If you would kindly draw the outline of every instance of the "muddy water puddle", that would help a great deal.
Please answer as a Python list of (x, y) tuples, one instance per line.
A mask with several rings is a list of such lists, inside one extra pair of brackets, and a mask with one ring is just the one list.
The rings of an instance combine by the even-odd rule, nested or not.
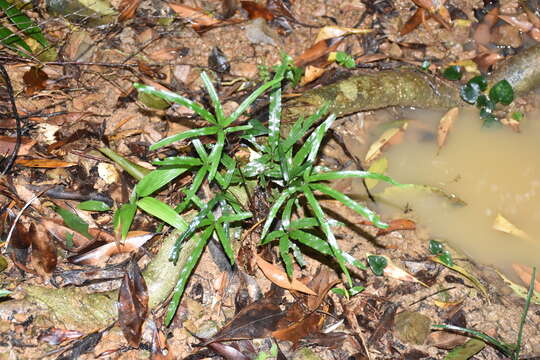
[[(467, 204), (460, 204), (444, 197), (438, 192), (431, 192), (424, 189), (402, 191), (394, 189), (385, 189), (381, 183), (373, 191), (383, 195), (377, 206), (385, 216), (412, 218), (428, 229), (430, 237), (447, 241), (454, 247), (475, 260), (508, 270), (511, 263), (540, 266), (540, 112), (533, 113), (521, 122), (521, 133), (516, 133), (505, 127), (495, 126), (483, 128), (476, 112), (460, 110), (460, 115), (455, 121), (444, 146), (439, 150), (437, 143), (437, 129), (440, 116), (414, 114), (414, 120), (409, 121), (402, 141), (386, 149), (382, 155), (388, 160), (387, 174), (402, 183), (409, 183), (430, 185), (456, 195)], [(503, 228), (507, 233), (495, 230), (493, 226)]]

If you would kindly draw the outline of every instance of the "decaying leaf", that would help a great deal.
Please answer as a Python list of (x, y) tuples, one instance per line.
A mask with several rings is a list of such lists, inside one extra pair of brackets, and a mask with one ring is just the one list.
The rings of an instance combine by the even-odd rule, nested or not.
[(415, 230), (416, 228), (416, 224), (414, 221), (407, 219), (395, 219), (388, 222), (388, 227), (385, 229), (378, 229), (376, 236), (381, 236), (389, 233), (394, 231), (403, 230)]
[(278, 322), (282, 319), (285, 314), (278, 305), (273, 303), (271, 299), (261, 298), (260, 300), (250, 304), (237, 313), (234, 318), (230, 321), (211, 338), (204, 341), (200, 346), (205, 346), (211, 343), (232, 340), (263, 338), (268, 336), (276, 329)]
[(459, 107), (454, 107), (447, 111), (442, 117), (439, 123), (437, 134), (437, 143), (440, 150), (445, 143), (449, 132), (452, 127), (455, 120), (459, 115)]
[(16, 159), (15, 163), (18, 165), (27, 167), (38, 168), (62, 168), (76, 166), (78, 163), (69, 162), (53, 159), (40, 159), (37, 158), (33, 159)]
[(315, 43), (322, 42), (320, 41), (338, 38), (353, 34), (365, 34), (369, 33), (373, 31), (372, 29), (366, 29), (352, 28), (337, 26), (325, 26), (320, 29), (318, 34), (314, 42)]
[[(527, 286), (530, 284), (532, 275), (532, 268), (529, 266), (515, 263), (511, 265), (513, 269), (519, 277), (523, 283)], [(540, 292), (540, 277), (538, 274), (534, 280), (534, 285), (535, 291)]]
[(119, 290), (118, 301), (118, 320), (123, 333), (129, 344), (134, 347), (138, 347), (141, 339), (142, 329), (142, 325), (146, 318), (148, 310), (148, 293), (146, 284), (136, 261), (131, 261), (128, 267)]
[(303, 75), (301, 80), (300, 81), (300, 86), (303, 86), (317, 79), (324, 74), (325, 70), (324, 68), (317, 67), (312, 65), (308, 65), (304, 70), (304, 75)]
[[(424, 286), (429, 287), (427, 285), (410, 274), (396, 265), (391, 259), (386, 256), (382, 255), (377, 255), (386, 258), (387, 264), (383, 271), (385, 276), (386, 276), (402, 281), (416, 282)], [(370, 256), (371, 254), (367, 252), (366, 256)]]
[(44, 277), (49, 276), (57, 266), (57, 254), (56, 249), (47, 232), (43, 225), (39, 224), (36, 225), (32, 223), (30, 227), (30, 232), (32, 240), (32, 245), (31, 262), (34, 269), (39, 274)]
[(28, 71), (24, 73), (23, 78), (24, 82), (26, 86), (25, 92), (27, 95), (31, 95), (37, 92), (46, 88), (46, 83), (49, 77), (43, 70), (37, 67), (31, 67)]
[(519, 228), (512, 223), (501, 214), (497, 213), (492, 226), (494, 230), (506, 233), (517, 237), (523, 239), (527, 240), (532, 241), (529, 235)]
[(141, 2), (141, 0), (122, 0), (120, 3), (119, 7), (120, 13), (118, 17), (118, 21), (121, 22), (131, 19), (135, 17), (136, 10), (137, 10)]
[[(388, 161), (386, 157), (381, 157), (376, 160), (372, 162), (368, 170), (370, 172), (376, 173), (383, 174), (385, 173), (388, 167)], [(365, 184), (368, 189), (371, 190), (379, 183), (379, 179), (374, 179), (368, 178), (370, 179), (365, 179)]]
[(377, 158), (381, 154), (383, 149), (385, 145), (399, 141), (397, 139), (402, 135), (407, 128), (408, 123), (406, 121), (402, 127), (396, 128), (391, 128), (385, 131), (370, 147), (365, 157), (365, 161), (369, 163)]
[(324, 40), (317, 42), (305, 51), (299, 56), (295, 60), (295, 66), (300, 67), (307, 65), (327, 56), (331, 52), (336, 50), (338, 46), (345, 37), (338, 37)]
[(487, 290), (483, 284), (474, 276), (468, 271), (464, 268), (458, 265), (454, 264), (450, 266), (441, 260), (436, 256), (429, 257), (431, 260), (440, 264), (462, 275), (468, 279), (482, 294), (486, 299), (489, 303), (489, 296)]
[[(317, 295), (303, 295), (294, 303), (289, 307), (285, 316), (279, 325), (279, 329), (275, 330), (272, 334), (276, 339), (290, 341), (295, 345), (301, 340), (313, 336), (319, 336), (325, 319), (324, 313), (328, 311), (328, 306), (323, 304), (324, 300), (331, 288), (338, 284), (339, 280), (331, 276), (330, 272), (325, 268), (320, 268), (316, 276), (309, 283), (310, 287), (316, 290)], [(324, 334), (318, 337), (324, 338)]]
[(267, 21), (273, 20), (274, 16), (270, 10), (265, 6), (261, 4), (254, 1), (241, 1), (241, 6), (248, 14), (249, 19), (262, 18)]
[(283, 288), (290, 290), (295, 290), (304, 293), (312, 295), (317, 295), (314, 291), (309, 288), (303, 283), (296, 279), (289, 280), (289, 279), (285, 271), (278, 267), (272, 264), (267, 262), (256, 254), (255, 255), (256, 263), (262, 271), (265, 276), (272, 282), (277, 285)]
[[(12, 152), (15, 146), (16, 142), (16, 137), (0, 136), (0, 155), (8, 154)], [(23, 156), (28, 154), (30, 150), (36, 142), (36, 141), (30, 138), (26, 137), (21, 137), (21, 145), (18, 152), (18, 156)]]
[(123, 253), (134, 252), (155, 236), (157, 233), (153, 233), (138, 231), (133, 231), (128, 233), (127, 237), (122, 243), (110, 242), (98, 247), (83, 254), (81, 254), (69, 259), (73, 264), (100, 266), (104, 264), (110, 257), (116, 254)]
[(95, 242), (100, 241), (113, 242), (115, 237), (99, 229), (92, 228), (88, 229), (91, 239), (78, 232), (52, 219), (42, 219), (41, 222), (48, 232), (58, 240), (58, 244), (68, 251), (75, 252), (79, 252)]
[[(508, 278), (503, 274), (500, 271), (496, 270), (498, 274), (508, 285), (516, 295), (524, 299), (528, 298), (528, 289), (521, 285), (517, 284)], [(537, 283), (535, 283), (535, 290), (533, 291), (533, 295), (531, 299), (531, 302), (538, 305), (540, 304), (540, 292), (539, 287)], [(526, 274), (528, 271), (521, 272), (523, 271), (519, 270), (519, 273), (523, 273), (521, 274), (524, 275), (524, 280), (530, 283), (531, 274), (527, 276)], [(522, 266), (524, 265), (518, 265), (518, 268)], [(539, 280), (534, 280), (537, 282)]]
[(51, 345), (57, 345), (67, 340), (77, 339), (85, 335), (82, 332), (74, 330), (67, 330), (59, 328), (48, 328), (38, 337), (38, 341), (46, 342)]
[(458, 334), (450, 332), (442, 331), (433, 331), (428, 337), (426, 343), (433, 346), (437, 347), (437, 348), (449, 350), (454, 348), (457, 346), (463, 345), (469, 338), (463, 335)]

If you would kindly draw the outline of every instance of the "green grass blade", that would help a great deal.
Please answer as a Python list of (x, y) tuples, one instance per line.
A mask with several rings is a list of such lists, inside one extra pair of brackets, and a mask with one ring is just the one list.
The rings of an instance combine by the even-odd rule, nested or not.
[(303, 229), (312, 228), (318, 225), (318, 222), (316, 218), (309, 217), (307, 218), (302, 218), (295, 220), (291, 221), (289, 228), (290, 230), (297, 229)]
[(138, 83), (134, 83), (133, 86), (140, 92), (154, 95), (170, 102), (173, 102), (187, 107), (195, 112), (204, 119), (209, 122), (215, 125), (218, 124), (214, 116), (207, 110), (203, 106), (180, 95), (169, 91), (163, 90), (158, 90), (152, 86), (145, 85)]
[(208, 162), (208, 155), (202, 143), (199, 139), (193, 139), (192, 142), (192, 144), (201, 160), (205, 163)]
[(182, 202), (176, 206), (175, 210), (178, 214), (182, 212), (187, 208), (198, 191), (206, 176), (208, 172), (208, 166), (202, 166), (197, 172), (195, 176), (192, 181), (192, 183), (189, 189), (185, 191), (185, 197)]
[(432, 325), (433, 328), (460, 332), (464, 332), (475, 336), (483, 341), (492, 345), (508, 356), (511, 357), (514, 352), (514, 348), (510, 345), (502, 342), (497, 339), (490, 336), (484, 333), (475, 330), (464, 328), (457, 326), (446, 324), (441, 325)]
[(523, 330), (530, 304), (535, 288), (536, 271), (536, 267), (533, 267), (529, 287), (525, 304), (521, 318), (519, 328), (514, 356), (515, 359), (519, 359), (519, 354), (521, 350)]
[(267, 90), (275, 85), (280, 83), (282, 79), (278, 78), (268, 82), (262, 85), (247, 97), (230, 116), (227, 117), (224, 123), (224, 127), (228, 126), (242, 115), (254, 101), (258, 98)]
[(284, 151), (288, 151), (293, 145), (306, 135), (310, 127), (327, 113), (329, 107), (329, 103), (325, 103), (317, 112), (311, 115), (305, 120), (301, 119), (295, 122), (290, 132), (288, 137), (282, 143)]
[(137, 205), (132, 203), (128, 203), (123, 205), (116, 211), (113, 220), (113, 224), (116, 231), (119, 227), (120, 229), (122, 241), (126, 238), (134, 218), (137, 209)]
[(207, 203), (205, 204), (200, 203), (200, 201), (196, 201), (196, 197), (193, 197), (193, 201), (201, 206), (201, 210), (189, 224), (186, 229), (181, 235), (178, 239), (171, 253), (170, 260), (175, 263), (178, 259), (180, 248), (180, 246), (184, 240), (192, 236), (195, 232), (200, 226), (202, 221), (207, 219), (209, 215), (212, 216), (210, 212), (211, 212), (214, 207), (223, 197), (219, 195), (218, 194)]
[(225, 253), (229, 259), (231, 266), (235, 261), (235, 256), (234, 251), (231, 244), (230, 235), (229, 231), (228, 224), (224, 224), (220, 222), (216, 222), (214, 226), (215, 226), (215, 231), (222, 245), (223, 249)]
[(325, 134), (328, 129), (332, 124), (335, 119), (335, 115), (331, 114), (325, 121), (316, 128), (303, 145), (295, 155), (293, 159), (293, 167), (297, 167), (301, 165), (307, 157), (307, 161), (313, 163), (318, 152), (320, 145)]
[(240, 131), (244, 131), (252, 129), (252, 125), (238, 125), (240, 126), (235, 126), (227, 128), (224, 130), (225, 134), (227, 134)]
[(208, 239), (212, 234), (214, 230), (212, 226), (208, 226), (198, 238), (196, 245), (193, 248), (184, 268), (182, 269), (180, 277), (173, 291), (172, 299), (168, 307), (165, 322), (166, 326), (170, 325), (178, 307), (186, 285), (189, 278), (198, 261), (201, 256)]
[(102, 201), (92, 200), (88, 200), (78, 204), (76, 208), (81, 210), (88, 211), (107, 211), (111, 210), (110, 206), (104, 202)]
[(150, 195), (159, 189), (173, 181), (174, 179), (188, 170), (188, 168), (162, 168), (154, 170), (140, 180), (138, 184), (134, 187), (137, 194), (141, 197), (149, 196)]
[(285, 231), (281, 230), (271, 231), (261, 242), (260, 245), (264, 245), (269, 243), (284, 235), (285, 235)]
[(152, 197), (146, 197), (137, 201), (137, 206), (146, 212), (150, 214), (172, 226), (178, 229), (184, 229), (187, 225), (186, 221), (179, 215), (175, 211), (175, 210), (168, 205)]
[(344, 273), (350, 286), (352, 286), (352, 281), (348, 270), (345, 264), (345, 260), (334, 235), (326, 219), (323, 211), (310, 188), (307, 186), (303, 186), (302, 190), (310, 207), (314, 213), (323, 231), (326, 236), (328, 243), (341, 269)]
[(22, 54), (26, 57), (28, 57), (28, 55), (17, 50), (17, 47), (11, 45), (16, 45), (22, 48), (28, 52), (28, 53), (32, 53), (32, 50), (28, 44), (17, 35), (12, 32), (12, 31), (5, 27), (0, 25), (0, 44)]
[(210, 166), (208, 176), (208, 182), (211, 182), (213, 180), (218, 169), (219, 164), (221, 163), (222, 155), (223, 150), (226, 138), (224, 132), (221, 130), (217, 132), (217, 139), (211, 152), (208, 161), (210, 162)]
[(190, 138), (197, 137), (212, 135), (216, 134), (221, 129), (217, 126), (209, 126), (211, 127), (206, 127), (198, 129), (191, 129), (184, 132), (172, 135), (157, 142), (150, 146), (149, 150), (155, 150), (162, 147), (167, 146), (175, 142), (186, 139)]
[(101, 148), (98, 150), (108, 157), (116, 163), (137, 180), (140, 180), (150, 173), (152, 170), (143, 167), (138, 165), (119, 155), (110, 149), (108, 148)]
[(325, 181), (332, 180), (347, 178), (364, 178), (373, 179), (386, 182), (396, 186), (407, 186), (407, 184), (402, 184), (385, 175), (368, 171), (350, 170), (352, 171), (337, 171), (318, 173), (311, 174), (306, 180), (309, 182)]
[(252, 217), (252, 213), (250, 212), (241, 212), (239, 213), (223, 215), (218, 219), (218, 222), (223, 223), (230, 223), (244, 220)]
[(265, 238), (266, 234), (274, 220), (278, 212), (285, 201), (296, 192), (300, 189), (294, 186), (288, 188), (284, 190), (281, 194), (275, 201), (269, 211), (266, 222), (265, 222), (261, 236), (261, 240)]
[(33, 21), (14, 5), (5, 0), (0, 0), (0, 8), (4, 11), (11, 22), (20, 30), (27, 35), (31, 37), (37, 41), (40, 45), (44, 47), (48, 47), (48, 42), (43, 35), (41, 29)]
[(89, 239), (94, 239), (88, 232), (89, 225), (80, 217), (76, 214), (71, 211), (66, 209), (59, 206), (54, 206), (54, 211), (59, 214), (62, 218), (64, 223), (67, 227), (76, 231), (84, 236)]
[[(315, 235), (301, 230), (292, 230), (289, 234), (291, 238), (292, 238), (324, 255), (330, 256), (334, 255), (333, 254), (332, 250), (327, 242)], [(365, 265), (351, 255), (346, 252), (340, 250), (348, 264), (355, 266), (363, 270), (367, 269)]]
[(376, 226), (382, 229), (388, 228), (388, 224), (384, 223), (376, 213), (364, 206), (355, 201), (346, 195), (324, 184), (313, 184), (313, 183), (308, 186), (313, 190), (317, 190), (337, 200), (346, 206), (358, 213), (371, 222)]
[(279, 87), (272, 91), (270, 97), (268, 126), (269, 130), (268, 139), (268, 143), (272, 152), (273, 152), (277, 149), (280, 136), (281, 110), (281, 89)]
[(289, 244), (298, 265), (303, 268), (306, 266), (305, 260), (303, 256), (302, 252), (298, 246), (293, 242), (289, 242), (291, 243)]
[(223, 126), (225, 118), (224, 116), (223, 109), (216, 90), (211, 80), (206, 73), (203, 71), (200, 76), (210, 97), (213, 106), (215, 110), (215, 116), (217, 123)]
[(172, 157), (168, 157), (164, 159), (156, 160), (152, 162), (154, 165), (167, 166), (191, 167), (194, 166), (202, 165), (201, 159), (196, 158), (192, 157), (182, 156), (176, 156)]
[(284, 235), (280, 237), (279, 244), (279, 254), (285, 265), (285, 269), (290, 280), (293, 276), (293, 266), (292, 259), (289, 253), (290, 243), (289, 237), (286, 235)]
[(292, 211), (296, 199), (292, 198), (287, 201), (282, 214), (282, 225), (284, 229), (289, 229), (290, 221), (291, 223)]

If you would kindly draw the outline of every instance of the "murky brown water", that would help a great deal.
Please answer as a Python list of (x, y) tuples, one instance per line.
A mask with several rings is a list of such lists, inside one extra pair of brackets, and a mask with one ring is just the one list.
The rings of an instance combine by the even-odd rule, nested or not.
[[(383, 154), (388, 160), (387, 174), (403, 183), (427, 184), (439, 187), (458, 196), (466, 202), (467, 206), (457, 206), (443, 197), (425, 191), (393, 192), (386, 197), (388, 204), (380, 204), (380, 210), (386, 214), (402, 215), (405, 208), (409, 211), (405, 216), (416, 220), (427, 227), (433, 238), (446, 240), (471, 257), (485, 263), (493, 263), (505, 269), (511, 263), (518, 262), (523, 264), (540, 266), (540, 111), (522, 121), (521, 134), (502, 127), (483, 128), (475, 112), (462, 110), (460, 117), (456, 120), (446, 143), (439, 152), (436, 142), (436, 131), (439, 119), (420, 119), (421, 114), (415, 114), (416, 120), (410, 122), (403, 142), (388, 149)], [(497, 213), (501, 215), (525, 233), (518, 237), (492, 229)], [(375, 192), (382, 191), (383, 187), (377, 185)]]

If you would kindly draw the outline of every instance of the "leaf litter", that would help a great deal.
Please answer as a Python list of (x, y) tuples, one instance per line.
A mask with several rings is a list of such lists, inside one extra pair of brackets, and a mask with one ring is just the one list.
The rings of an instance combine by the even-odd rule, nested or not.
[[(204, 103), (209, 100), (200, 96), (199, 69), (206, 67), (208, 57), (217, 45), (230, 64), (230, 69), (217, 76), (218, 91), (236, 104), (247, 92), (242, 90), (279, 59), (279, 46), (294, 56), (298, 65), (317, 63), (318, 73), (303, 84), (314, 86), (340, 76), (341, 67), (327, 60), (327, 54), (335, 50), (346, 51), (355, 58), (357, 66), (367, 66), (365, 59), (399, 59), (409, 62), (421, 62), (425, 57), (441, 67), (448, 58), (455, 61), (465, 54), (449, 52), (441, 43), (448, 38), (461, 45), (468, 37), (458, 37), (463, 28), (446, 12), (451, 6), (460, 6), (471, 24), (475, 22), (473, 10), (483, 11), (482, 5), (458, 1), (438, 2), (353, 2), (331, 3), (298, 1), (236, 2), (196, 2), (152, 4), (144, 1), (121, 2), (119, 9), (122, 23), (118, 32), (105, 33), (89, 27), (84, 30), (92, 36), (88, 45), (78, 39), (80, 31), (61, 21), (58, 30), (50, 30), (44, 21), (42, 28), (50, 42), (64, 38), (67, 46), (61, 60), (34, 69), (27, 61), (6, 65), (16, 86), (19, 111), (29, 121), (54, 123), (58, 128), (52, 135), (38, 132), (31, 127), (26, 128), (13, 175), (14, 180), (37, 186), (62, 185), (73, 194), (84, 195), (90, 192), (105, 194), (114, 200), (113, 207), (128, 203), (134, 183), (129, 174), (142, 178), (147, 172), (129, 159), (148, 163), (153, 159), (147, 147), (180, 125), (197, 129), (197, 119), (174, 106), (156, 110), (145, 108), (130, 89), (133, 82), (145, 83), (176, 91)], [(196, 330), (209, 321), (228, 322), (208, 345), (220, 343), (219, 354), (239, 352), (231, 357), (242, 358), (243, 351), (221, 341), (272, 336), (280, 340), (280, 348), (289, 341), (295, 346), (286, 353), (291, 356), (296, 347), (320, 345), (316, 347), (319, 358), (329, 358), (334, 355), (377, 358), (406, 356), (413, 346), (396, 342), (392, 333), (392, 322), (396, 309), (388, 304), (398, 302), (408, 304), (433, 292), (433, 288), (415, 287), (396, 279), (359, 272), (355, 278), (366, 290), (350, 298), (328, 292), (337, 282), (325, 280), (318, 284), (317, 263), (309, 259), (305, 268), (295, 268), (295, 277), (303, 278), (312, 295), (296, 293), (295, 285), (284, 285), (293, 293), (280, 298), (256, 300), (235, 315), (231, 311), (237, 293), (224, 287), (220, 314), (201, 309), (214, 307), (217, 274), (232, 274), (232, 270), (219, 270), (215, 264), (220, 254), (205, 253), (188, 287), (186, 299), (171, 327), (172, 338), (163, 335), (165, 327), (159, 322), (145, 335), (144, 324), (140, 335), (137, 330), (145, 319), (143, 286), (130, 280), (130, 293), (123, 301), (131, 301), (131, 313), (122, 316), (123, 321), (129, 320), (129, 344), (151, 344), (154, 358), (167, 358), (163, 349), (168, 348), (179, 357), (188, 357), (197, 340), (182, 329)], [(50, 206), (51, 197), (41, 197), (44, 206), (34, 205), (17, 226), (17, 234), (9, 244), (13, 263), (9, 271), (1, 274), (10, 288), (26, 281), (37, 283), (48, 279), (56, 271), (65, 271), (70, 253), (77, 257), (92, 256), (88, 263), (104, 270), (112, 263), (122, 263), (121, 250), (130, 251), (145, 263), (156, 245), (150, 239), (157, 233), (155, 219), (137, 214), (133, 228), (144, 232), (137, 234), (125, 233), (123, 242), (115, 231), (127, 227), (120, 221), (119, 229), (114, 227), (111, 212), (91, 214), (93, 223), (85, 234), (62, 223)], [(378, 230), (371, 224), (339, 218), (346, 211), (334, 203), (324, 202), (344, 225), (337, 231), (344, 250), (356, 254), (381, 251), (392, 261), (420, 256), (425, 266), (441, 266), (427, 260), (417, 223), (404, 219), (388, 219), (389, 229)], [(107, 332), (97, 332), (69, 345), (70, 356), (91, 358), (100, 354), (115, 354), (124, 358), (134, 357), (141, 350), (129, 349), (124, 354), (111, 350), (127, 343)], [(538, 28), (534, 13), (527, 8), (522, 22), (515, 19), (520, 14), (487, 10), (487, 19), (481, 20), (474, 36), (479, 44), (490, 43), (496, 16), (534, 39)], [(452, 299), (467, 298), (471, 322), (494, 326), (487, 312), (497, 312), (505, 321), (520, 312), (468, 297), (471, 288), (461, 286), (445, 294)], [(2, 208), (17, 210), (40, 190), (13, 191), (10, 179), (2, 189)], [(497, 51), (479, 46), (466, 56), (478, 62), (480, 71), (490, 67), (502, 57)], [(243, 26), (257, 17), (265, 20), (256, 27), (273, 41), (251, 41)], [(119, 181), (107, 183), (97, 175), (98, 164), (111, 164), (120, 174)], [(64, 331), (38, 340), (54, 343), (80, 335)], [(0, 143), (5, 154), (13, 150), (14, 132), (7, 132)], [(105, 146), (125, 160), (121, 165), (104, 157), (98, 151)], [(162, 200), (181, 196), (181, 187), (159, 189)], [(422, 11), (408, 30), (404, 41), (403, 22), (413, 11)], [(342, 166), (349, 166), (347, 157), (341, 154), (323, 160)], [(424, 344), (419, 346), (425, 354), (439, 358), (445, 353)], [(515, 265), (525, 284), (531, 280), (530, 268)], [(328, 34), (319, 40), (313, 30), (300, 24), (316, 25)], [(266, 277), (256, 270), (253, 282), (269, 287)], [(426, 300), (423, 304), (430, 317), (437, 318), (437, 310)], [(445, 284), (449, 271), (440, 269), (439, 284)], [(32, 349), (16, 347), (10, 350), (13, 356)], [(75, 209), (80, 201), (66, 199), (67, 208)], [(337, 324), (337, 330), (328, 334), (323, 332), (327, 325)], [(497, 358), (493, 350), (485, 349), (482, 354), (487, 358)], [(373, 153), (378, 156), (388, 142), (384, 140)], [(10, 110), (1, 103), (2, 123)], [(19, 61), (2, 53), (2, 61)], [(7, 209), (5, 219), (12, 221), (13, 211)], [(36, 339), (22, 336), (27, 343), (38, 344)], [(25, 272), (29, 279), (15, 276), (17, 271)], [(20, 322), (10, 325), (25, 333)], [(137, 276), (131, 261), (131, 278)], [(32, 19), (40, 20), (40, 14), (32, 13)], [(348, 319), (342, 325), (333, 318)], [(81, 277), (79, 284), (93, 281)], [(126, 132), (117, 137), (120, 126)], [(534, 343), (526, 348), (534, 353)], [(446, 135), (451, 126), (444, 124)], [(0, 97), (6, 99), (3, 86)], [(56, 145), (47, 148), (47, 140)], [(169, 156), (165, 149), (159, 156)], [(404, 270), (414, 276), (414, 269)], [(288, 277), (283, 270), (278, 277)]]

